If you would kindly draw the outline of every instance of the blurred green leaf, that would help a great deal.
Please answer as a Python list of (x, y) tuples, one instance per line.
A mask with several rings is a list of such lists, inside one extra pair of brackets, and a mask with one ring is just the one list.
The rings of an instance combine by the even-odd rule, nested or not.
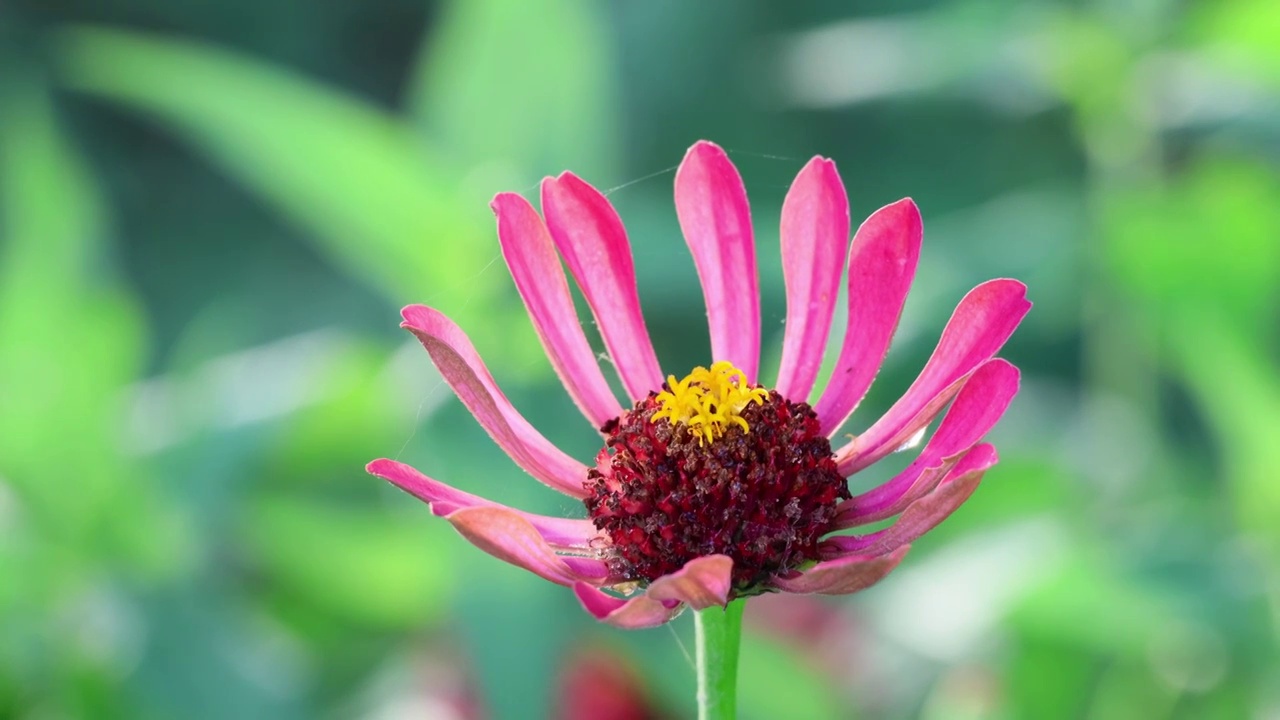
[(616, 145), (613, 135), (617, 126), (609, 84), (609, 56), (605, 44), (608, 31), (597, 16), (601, 8), (584, 0), (534, 0), (514, 4), (503, 0), (456, 0), (447, 4), (443, 17), (425, 46), (410, 93), (410, 103), (435, 142), (459, 160), (476, 165), (491, 164), (488, 171), (504, 181), (509, 174), (515, 186), (491, 189), (518, 189), (566, 168), (596, 183), (611, 176)]
[[(115, 408), (110, 396), (132, 377), (140, 360), (141, 328), (127, 299), (111, 283), (91, 280), (104, 230), (100, 201), (80, 162), (59, 135), (52, 108), (41, 89), (16, 87), (5, 95), (6, 123), (0, 126), (0, 170), (3, 174), (3, 260), (0, 264), (0, 398), (0, 468), (46, 521), (82, 526), (109, 488), (99, 463), (110, 453), (109, 415)], [(62, 467), (51, 467), (47, 459), (72, 436), (76, 439), (78, 453), (58, 453)], [(69, 480), (76, 482), (75, 494), (57, 486)], [(62, 326), (68, 320), (74, 323), (72, 332)], [(62, 482), (49, 483), (54, 475)]]
[(1274, 349), (1267, 346), (1267, 341), (1246, 328), (1240, 328), (1218, 308), (1208, 307), (1186, 311), (1171, 341), (1178, 363), (1190, 388), (1210, 419), (1224, 457), (1225, 478), (1230, 484), (1238, 518), (1249, 531), (1267, 538), (1272, 559), (1280, 560), (1280, 484), (1275, 477), (1280, 464), (1280, 383), (1273, 358)]
[(1118, 191), (1106, 197), (1103, 220), (1108, 239), (1109, 262), (1120, 280), (1149, 302), (1153, 312), (1176, 316), (1186, 309), (1200, 306), (1221, 308), (1231, 322), (1262, 331), (1274, 319), (1273, 310), (1280, 283), (1280, 219), (1280, 182), (1273, 170), (1254, 161), (1212, 156), (1193, 161), (1169, 186), (1142, 186), (1126, 192)]
[[(465, 640), (469, 655), (476, 661), (469, 669), (491, 718), (551, 718), (558, 678), (563, 670), (562, 661), (575, 637), (570, 631), (574, 624), (581, 621), (582, 610), (572, 592), (486, 555), (468, 545), (457, 550), (463, 567), (456, 578), (460, 590), (454, 597), (452, 630)], [(456, 545), (465, 542), (455, 536), (449, 540)]]
[(1000, 459), (1000, 463), (986, 473), (979, 487), (964, 505), (937, 527), (913, 543), (913, 553), (918, 555), (946, 547), (950, 543), (983, 530), (1002, 526), (1024, 518), (1039, 517), (1071, 518), (1081, 512), (1083, 490), (1079, 486), (1079, 479), (1060, 466), (1038, 457), (1031, 457), (1015, 451)]
[(1145, 663), (1119, 662), (1101, 670), (1095, 684), (1096, 689), (1088, 716), (1092, 720), (1127, 720), (1137, 717), (1152, 719), (1170, 717), (1177, 701), (1176, 693), (1166, 686), (1162, 686)]
[[(290, 488), (309, 493), (332, 490), (345, 496), (353, 491), (381, 488), (385, 482), (363, 473), (364, 464), (376, 456), (394, 455), (414, 433), (416, 422), (425, 419), (434, 408), (428, 400), (406, 396), (405, 388), (398, 385), (401, 356), (393, 356), (389, 365), (384, 348), (347, 342), (335, 343), (325, 360), (324, 368), (312, 382), (324, 391), (319, 402), (292, 413), (272, 444), (264, 452), (262, 475), (276, 488)], [(443, 400), (448, 389), (437, 383), (436, 391)], [(425, 375), (430, 371), (424, 367), (419, 370)]]
[(1103, 548), (1078, 548), (1076, 555), (1024, 597), (1011, 618), (1017, 626), (1033, 634), (1077, 647), (1090, 649), (1104, 656), (1117, 654), (1140, 659), (1146, 651), (1150, 641), (1168, 631), (1179, 618), (1170, 601), (1156, 589), (1140, 585), (1113, 565)]
[(1097, 674), (1096, 659), (1073, 644), (1058, 639), (1018, 633), (1011, 640), (1010, 658), (1006, 661), (1008, 696), (1005, 701), (1009, 718), (1035, 718), (1039, 720), (1077, 720), (1085, 715)]
[(355, 510), (288, 495), (261, 498), (246, 514), (242, 528), (243, 538), (255, 563), (273, 580), (301, 601), (318, 603), (352, 621), (383, 627), (417, 626), (435, 620), (449, 597), (455, 570), (444, 544), (456, 541), (446, 525), (422, 513), (391, 515), (384, 512)]
[(838, 695), (820, 673), (791, 647), (748, 631), (742, 637), (738, 686), (738, 704), (744, 718), (793, 718), (797, 720), (819, 720), (851, 717), (850, 710), (841, 703)]
[(459, 203), (456, 173), (437, 159), (396, 117), (290, 72), (197, 42), (167, 39), (125, 30), (80, 28), (66, 31), (61, 38), (65, 82), (76, 89), (96, 94), (155, 116), (225, 170), (312, 234), (341, 268), (351, 270), (395, 302), (424, 300), (442, 305), (465, 328), (484, 333), (482, 320), (509, 317), (495, 302), (508, 281), (502, 272), (483, 272), (499, 254), (485, 206)]
[(1256, 76), (1280, 84), (1280, 16), (1280, 5), (1270, 0), (1218, 0), (1214, 2), (1194, 4), (1190, 16), (1191, 33), (1196, 43), (1215, 55), (1218, 61), (1231, 65), (1242, 74)]
[(96, 190), (74, 152), (59, 135), (59, 123), (43, 90), (33, 86), (12, 86), (0, 100), (8, 121), (0, 127), (0, 175), (4, 246), (0, 264), (0, 428), (0, 480), (11, 483), (17, 495), (17, 512), (29, 512), (34, 528), (65, 541), (79, 540), (76, 551), (111, 553), (126, 543), (130, 552), (156, 561), (170, 550), (136, 534), (157, 533), (154, 498), (148, 497), (143, 476), (117, 448), (123, 389), (140, 371), (146, 339), (137, 306), (104, 266), (105, 217)]
[(1274, 550), (1280, 551), (1280, 485), (1274, 482), (1274, 468), (1280, 465), (1280, 451), (1274, 440), (1280, 432), (1280, 387), (1275, 380), (1276, 302), (1280, 295), (1280, 214), (1280, 180), (1271, 169), (1253, 161), (1212, 156), (1195, 162), (1169, 187), (1140, 189), (1110, 198), (1106, 215), (1111, 263), (1118, 277), (1147, 304), (1149, 316), (1161, 319), (1174, 364), (1208, 415), (1223, 451), (1227, 477), (1233, 488), (1240, 518), (1247, 527), (1271, 536)]
[(0, 385), (0, 588), (0, 715), (10, 679), (21, 688), (16, 703), (74, 716), (125, 713), (111, 664), (125, 641), (107, 632), (95, 635), (89, 615), (106, 576), (119, 572), (138, 580), (172, 568), (184, 540), (144, 470), (119, 448), (123, 390), (140, 372), (146, 340), (138, 309), (106, 262), (106, 211), (78, 155), (62, 135), (61, 123), (44, 87), (22, 81), (0, 85), (5, 121), (0, 127)]
[(1045, 49), (1044, 79), (1065, 99), (1079, 111), (1091, 116), (1115, 112), (1118, 106), (1126, 101), (1128, 75), (1137, 53), (1120, 30), (1102, 15), (1072, 10), (1059, 6), (1051, 10), (1039, 30), (1038, 44)]

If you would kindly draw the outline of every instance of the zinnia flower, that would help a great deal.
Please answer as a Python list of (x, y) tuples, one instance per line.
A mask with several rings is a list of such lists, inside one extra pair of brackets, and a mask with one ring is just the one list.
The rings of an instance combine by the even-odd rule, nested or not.
[[(402, 325), (418, 337), (446, 381), (497, 444), (532, 477), (585, 504), (587, 519), (555, 518), (524, 512), (463, 492), (392, 460), (376, 460), (367, 469), (423, 500), (481, 550), (573, 590), (587, 611), (606, 623), (633, 628), (664, 624), (688, 605), (697, 610), (765, 592), (846, 594), (872, 586), (899, 564), (912, 541), (937, 525), (969, 497), (998, 456), (992, 446), (981, 442), (1018, 390), (1018, 370), (995, 356), (1030, 307), (1022, 283), (1004, 278), (980, 284), (961, 300), (923, 370), (901, 398), (864, 432), (833, 449), (830, 441), (867, 392), (891, 343), (917, 264), (922, 237), (921, 214), (909, 198), (883, 207), (861, 224), (850, 245), (847, 194), (831, 160), (815, 156), (799, 173), (783, 202), (780, 234), (788, 310), (778, 378), (772, 387), (758, 383), (761, 325), (752, 224), (742, 178), (722, 149), (703, 141), (690, 148), (674, 178), (677, 215), (703, 285), (712, 342), (709, 362), (678, 378), (662, 372), (642, 316), (629, 242), (621, 220), (604, 195), (569, 171), (541, 183), (542, 217), (520, 194), (502, 193), (492, 202), (502, 252), (549, 359), (578, 407), (603, 437), (603, 447), (589, 466), (553, 446), (508, 402), (463, 331), (432, 307), (406, 306)], [(846, 479), (913, 441), (950, 403), (949, 410), (914, 462), (875, 489), (852, 496)], [(582, 290), (631, 403), (623, 408), (612, 392), (579, 321), (560, 258)], [(817, 402), (807, 404), (826, 346), (847, 250), (848, 325), (832, 376)], [(897, 516), (892, 525), (864, 534), (841, 533)]]

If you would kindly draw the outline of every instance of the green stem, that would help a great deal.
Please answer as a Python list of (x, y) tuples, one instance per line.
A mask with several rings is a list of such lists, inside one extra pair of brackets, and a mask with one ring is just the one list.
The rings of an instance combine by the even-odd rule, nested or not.
[(712, 607), (696, 613), (695, 620), (698, 692), (698, 720), (734, 720), (736, 716), (736, 684), (742, 615), (746, 600), (734, 600), (726, 608)]

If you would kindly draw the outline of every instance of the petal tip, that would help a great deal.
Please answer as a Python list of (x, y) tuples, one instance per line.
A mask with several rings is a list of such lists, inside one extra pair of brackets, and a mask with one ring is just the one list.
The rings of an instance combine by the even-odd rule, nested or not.
[[(1011, 395), (1016, 395), (1016, 390), (1020, 387), (1021, 377), (1021, 370), (1011, 362), (1003, 358), (994, 357), (982, 363), (975, 371), (970, 380), (981, 379), (981, 383), (975, 383), (974, 387), (981, 387), (994, 380), (993, 388), (1004, 384), (1012, 385), (1015, 390)], [(966, 387), (970, 386), (967, 382)]]
[(389, 465), (395, 464), (395, 461), (385, 458), (379, 458), (367, 463), (365, 467), (366, 472), (372, 475), (385, 478), (385, 474)]
[(900, 222), (908, 224), (913, 234), (918, 232), (922, 229), (923, 221), (919, 207), (911, 197), (906, 197), (885, 206), (881, 211), (890, 213)]
[(419, 304), (411, 304), (404, 306), (401, 310), (402, 321), (401, 328), (410, 328), (419, 326), (428, 321), (439, 313), (433, 309), (427, 306)]
[(504, 212), (510, 209), (512, 204), (517, 204), (521, 203), (528, 204), (528, 200), (522, 195), (518, 193), (507, 191), (503, 191), (495, 194), (489, 204), (491, 211), (500, 219)]
[(972, 448), (956, 467), (952, 470), (951, 474), (957, 477), (976, 470), (984, 471), (998, 464), (1000, 458), (995, 446), (990, 443), (980, 443)]
[(722, 147), (715, 143), (707, 140), (700, 140), (689, 148), (685, 155), (680, 167), (677, 171), (677, 177), (686, 173), (680, 171), (687, 171), (692, 168), (697, 168), (701, 172), (705, 172), (713, 168), (730, 168), (734, 167), (733, 163), (728, 154)]
[(563, 184), (571, 179), (577, 179), (575, 175), (569, 170), (565, 170), (557, 175), (549, 175), (544, 177), (540, 183), (539, 188), (543, 210), (545, 213), (550, 198), (558, 193), (563, 192)]
[(1025, 283), (1019, 280), (1012, 278), (1003, 277), (1001, 278), (993, 278), (982, 285), (996, 287), (1011, 292), (1015, 292), (1021, 297), (1025, 299), (1028, 289)]
[(834, 160), (820, 155), (815, 155), (806, 162), (797, 175), (797, 179), (812, 177), (811, 182), (824, 183), (833, 190), (838, 188), (840, 194), (843, 195), (844, 191), (843, 183)]
[(994, 466), (999, 463), (1000, 457), (997, 448), (993, 445), (989, 444), (985, 447), (990, 448), (983, 451), (987, 457), (983, 461), (987, 466), (989, 468)]
[(565, 183), (585, 183), (584, 180), (571, 170), (564, 170), (554, 177), (549, 176), (542, 182)]
[(554, 205), (558, 202), (563, 206), (567, 203), (573, 204), (590, 203), (598, 198), (608, 203), (607, 198), (595, 187), (570, 170), (565, 170), (553, 177), (549, 176), (543, 179), (540, 188), (541, 201), (544, 215), (550, 212), (548, 205)]
[(585, 582), (579, 581), (572, 586), (573, 591), (583, 609), (598, 620), (602, 620), (606, 617), (621, 604), (608, 596), (602, 593), (595, 587)]
[(722, 155), (726, 153), (721, 146), (709, 140), (702, 139), (695, 142), (689, 149), (686, 154), (687, 156), (696, 153), (700, 154), (709, 153)]

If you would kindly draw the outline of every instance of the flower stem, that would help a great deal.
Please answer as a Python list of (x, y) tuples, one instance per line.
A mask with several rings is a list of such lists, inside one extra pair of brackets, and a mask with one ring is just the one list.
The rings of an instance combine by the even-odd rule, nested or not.
[(695, 621), (698, 692), (698, 720), (733, 720), (736, 716), (736, 684), (742, 617), (745, 601), (741, 599), (729, 603), (726, 608), (711, 607), (695, 613)]

